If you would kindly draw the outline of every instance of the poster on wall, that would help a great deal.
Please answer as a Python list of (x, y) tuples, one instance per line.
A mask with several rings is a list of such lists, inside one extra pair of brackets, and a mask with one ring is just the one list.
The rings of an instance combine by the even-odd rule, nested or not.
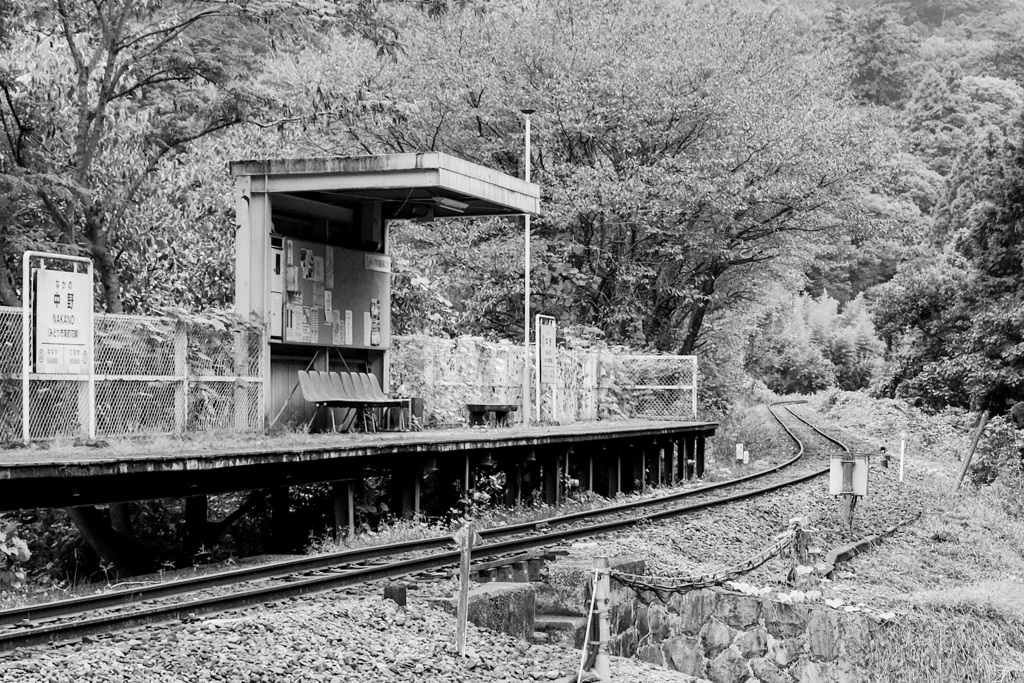
[(284, 325), (281, 343), (289, 343), (381, 349), (390, 347), (390, 256), (334, 247), (318, 243), (289, 239), (286, 245), (286, 260), (291, 261), (294, 252), (296, 264), (285, 269)]

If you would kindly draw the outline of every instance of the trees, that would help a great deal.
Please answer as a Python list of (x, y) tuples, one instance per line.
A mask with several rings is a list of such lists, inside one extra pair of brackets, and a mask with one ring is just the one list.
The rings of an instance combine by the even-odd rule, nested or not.
[[(546, 191), (534, 241), (536, 306), (567, 323), (596, 327), (613, 339), (687, 354), (700, 346), (707, 320), (759, 297), (755, 283), (767, 273), (792, 272), (850, 223), (869, 233), (878, 224), (866, 208), (866, 179), (891, 142), (870, 112), (852, 106), (829, 51), (799, 32), (786, 13), (736, 9), (724, 3), (700, 3), (687, 7), (660, 1), (559, 0), (555, 2), (492, 3), (472, 12), (452, 12), (435, 20), (410, 12), (399, 23), (408, 39), (395, 63), (366, 76), (360, 115), (322, 122), (317, 132), (324, 150), (378, 152), (441, 149), (515, 173), (520, 168), (521, 107), (534, 108), (534, 176)], [(507, 293), (497, 298), (515, 303), (517, 259), (508, 259), (502, 272), (492, 272), (487, 287)], [(517, 238), (507, 229), (490, 236), (512, 248)], [(326, 83), (312, 77), (303, 87), (319, 93)]]
[(918, 43), (917, 37), (905, 24), (895, 9), (878, 4), (856, 9), (838, 3), (827, 19), (829, 27), (846, 55), (851, 71), (851, 84), (857, 95), (867, 102), (883, 105), (900, 105), (908, 96), (912, 81), (911, 67)]
[(121, 270), (125, 253), (146, 248), (137, 225), (132, 233), (129, 217), (142, 194), (150, 190), (154, 172), (187, 149), (190, 143), (247, 120), (267, 107), (274, 97), (254, 79), (261, 61), (274, 51), (312, 42), (325, 28), (339, 26), (371, 36), (383, 50), (393, 45), (394, 34), (382, 23), (369, 0), (342, 3), (314, 0), (293, 4), (262, 0), (241, 3), (230, 0), (176, 0), (172, 2), (109, 0), (86, 3), (75, 0), (32, 0), (5, 7), (7, 42), (0, 56), (0, 184), (6, 191), (5, 238), (0, 245), (0, 302), (14, 304), (16, 291), (10, 269), (13, 255), (27, 247), (84, 251), (96, 261), (104, 307), (115, 313), (123, 309)]
[(949, 191), (937, 216), (949, 245), (942, 253), (924, 262), (906, 266), (894, 281), (879, 290), (876, 324), (894, 354), (894, 366), (883, 388), (884, 392), (914, 397), (930, 405), (957, 405), (999, 414), (1009, 411), (1024, 391), (1024, 306), (1021, 302), (1024, 283), (1024, 121), (1019, 115), (1006, 136), (992, 125), (978, 132), (950, 176)]

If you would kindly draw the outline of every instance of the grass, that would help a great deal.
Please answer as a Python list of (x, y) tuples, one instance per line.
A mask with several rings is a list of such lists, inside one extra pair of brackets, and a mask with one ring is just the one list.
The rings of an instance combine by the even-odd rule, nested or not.
[[(1012, 512), (1011, 500), (1020, 493), (1007, 484), (978, 486), (968, 481), (959, 492), (953, 493), (953, 482), (970, 435), (971, 418), (960, 410), (929, 415), (895, 401), (875, 401), (861, 395), (841, 393), (814, 398), (811, 407), (859, 436), (864, 448), (888, 444), (890, 453), (899, 458), (899, 431), (908, 432), (907, 486), (921, 502), (922, 516), (917, 522), (837, 571), (836, 587), (845, 591), (847, 599), (897, 610), (901, 617), (887, 625), (873, 652), (871, 679), (897, 682), (938, 681), (1024, 681), (1024, 519)], [(1005, 446), (993, 439), (980, 448), (981, 453)]]
[[(517, 508), (493, 508), (478, 510), (472, 519), (480, 529), (484, 529), (542, 521), (558, 516), (598, 509), (627, 502), (652, 498), (676, 489), (666, 487), (649, 487), (645, 493), (621, 494), (612, 500), (590, 492), (578, 492), (567, 498), (557, 507), (541, 503)], [(461, 525), (463, 519), (453, 514), (451, 521), (419, 519), (394, 519), (383, 523), (375, 530), (365, 530), (350, 538), (336, 540), (328, 535), (313, 539), (307, 550), (312, 554), (324, 554), (369, 547), (424, 539), (439, 536), (452, 535)]]

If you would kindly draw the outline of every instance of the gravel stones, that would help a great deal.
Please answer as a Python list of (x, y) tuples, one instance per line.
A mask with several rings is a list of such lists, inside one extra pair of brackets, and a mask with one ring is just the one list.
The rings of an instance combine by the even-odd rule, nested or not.
[[(454, 651), (454, 618), (411, 597), (407, 608), (381, 598), (325, 594), (199, 621), (153, 626), (60, 646), (35, 648), (0, 654), (0, 680), (4, 683), (175, 683), (280, 683), (291, 682), (334, 683), (379, 682), (383, 683), (430, 682), (473, 683), (554, 681), (564, 683), (575, 679), (580, 651), (537, 645), (469, 625), (467, 657), (459, 657)], [(615, 658), (616, 680), (667, 683), (691, 680), (682, 674), (656, 670), (648, 664)]]

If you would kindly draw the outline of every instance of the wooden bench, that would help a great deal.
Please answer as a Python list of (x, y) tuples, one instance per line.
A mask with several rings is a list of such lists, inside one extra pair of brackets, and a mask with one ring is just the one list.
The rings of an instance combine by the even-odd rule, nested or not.
[[(392, 399), (383, 394), (375, 375), (367, 373), (330, 372), (316, 371), (298, 371), (299, 385), (305, 400), (316, 405), (317, 410), (322, 407), (358, 409), (362, 415), (364, 431), (376, 431), (376, 416), (372, 411), (379, 408), (387, 409), (405, 406), (406, 401), (402, 399)], [(354, 417), (346, 424), (345, 431), (349, 429), (355, 421)], [(332, 427), (337, 430), (333, 409), (332, 411)], [(370, 421), (366, 420), (369, 413)]]
[(511, 424), (511, 413), (518, 411), (518, 406), (513, 404), (467, 404), (467, 408), (469, 415), (469, 422), (470, 426), (487, 425), (493, 427), (499, 424), (507, 426)]

